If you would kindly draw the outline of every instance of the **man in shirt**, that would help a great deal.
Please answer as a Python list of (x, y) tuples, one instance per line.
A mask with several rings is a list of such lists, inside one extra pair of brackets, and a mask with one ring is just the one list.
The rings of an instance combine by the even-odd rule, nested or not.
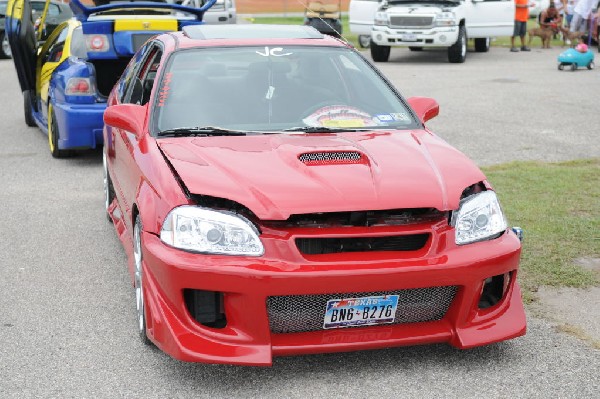
[(598, 0), (577, 0), (574, 9), (574, 11), (570, 27), (570, 32), (587, 32), (589, 25), (589, 19), (591, 16), (592, 9), (598, 4)]
[(527, 23), (529, 16), (529, 0), (515, 0), (515, 20), (513, 36), (511, 38), (511, 52), (518, 52), (519, 50), (515, 45), (515, 37), (518, 36), (520, 37), (521, 45), (521, 51), (530, 51), (530, 48), (525, 45), (525, 36), (527, 29)]

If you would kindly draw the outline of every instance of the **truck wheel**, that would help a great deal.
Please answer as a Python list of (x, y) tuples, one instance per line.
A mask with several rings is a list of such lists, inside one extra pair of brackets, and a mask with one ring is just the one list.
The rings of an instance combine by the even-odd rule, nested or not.
[(459, 32), (457, 40), (453, 45), (448, 48), (448, 59), (450, 63), (462, 63), (465, 61), (467, 52), (467, 44), (466, 29), (462, 24), (459, 29)]
[(358, 38), (358, 43), (361, 48), (369, 48), (370, 44), (370, 36), (368, 35), (359, 35)]
[(36, 125), (35, 121), (33, 117), (32, 109), (33, 103), (32, 96), (32, 92), (31, 90), (27, 90), (23, 92), (24, 104), (24, 117), (26, 125), (30, 127), (35, 127)]
[(475, 51), (478, 52), (488, 52), (490, 47), (490, 39), (489, 37), (487, 38), (478, 38), (474, 39)]
[(389, 58), (390, 52), (390, 46), (382, 46), (378, 45), (372, 41), (371, 41), (370, 45), (371, 55), (374, 61), (377, 62), (387, 62)]
[(419, 47), (409, 46), (409, 50), (412, 51), (422, 51), (423, 49), (423, 47)]

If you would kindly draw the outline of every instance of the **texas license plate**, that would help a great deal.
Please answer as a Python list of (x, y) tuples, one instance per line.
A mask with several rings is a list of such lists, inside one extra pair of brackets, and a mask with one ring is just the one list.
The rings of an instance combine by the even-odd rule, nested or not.
[(417, 38), (415, 34), (403, 34), (401, 37), (402, 41), (411, 42), (413, 42), (417, 40)]
[(394, 323), (398, 300), (398, 295), (386, 295), (384, 296), (373, 296), (358, 298), (334, 299), (328, 301), (326, 307), (323, 328), (328, 329), (385, 324)]

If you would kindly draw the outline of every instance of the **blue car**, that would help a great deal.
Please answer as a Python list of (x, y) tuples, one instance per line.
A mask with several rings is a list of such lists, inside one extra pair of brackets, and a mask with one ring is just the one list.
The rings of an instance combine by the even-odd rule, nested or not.
[(79, 0), (70, 0), (70, 6), (75, 17), (58, 25), (45, 41), (41, 42), (41, 32), (36, 32), (32, 21), (30, 0), (9, 0), (5, 27), (23, 96), (25, 121), (28, 126), (37, 126), (48, 135), (49, 150), (54, 158), (70, 156), (76, 150), (93, 149), (103, 144), (103, 116), (108, 95), (136, 52), (151, 36), (168, 31), (176, 31), (187, 25), (201, 24), (204, 12), (214, 4), (216, 0), (209, 0), (202, 8), (193, 8), (160, 2), (138, 1), (123, 3), (110, 3), (105, 0), (97, 0), (94, 7), (86, 6)]
[(586, 67), (590, 70), (594, 68), (594, 55), (592, 51), (588, 50), (584, 53), (577, 51), (576, 49), (570, 48), (561, 53), (558, 57), (558, 69), (563, 70), (567, 66), (573, 71), (577, 70), (579, 66), (580, 67)]

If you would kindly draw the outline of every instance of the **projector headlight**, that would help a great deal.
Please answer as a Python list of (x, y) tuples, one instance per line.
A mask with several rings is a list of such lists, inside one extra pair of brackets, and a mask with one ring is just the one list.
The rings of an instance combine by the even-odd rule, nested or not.
[(375, 14), (374, 21), (374, 25), (381, 26), (387, 26), (389, 21), (388, 14), (384, 12), (378, 12)]
[(233, 213), (208, 209), (194, 206), (182, 206), (172, 210), (165, 219), (159, 236), (163, 242), (173, 247), (194, 252), (213, 254), (260, 256), (265, 252), (256, 227), (251, 222), (239, 215)]
[(455, 228), (456, 235), (455, 239), (456, 245), (462, 245), (485, 240), (492, 238), (503, 232), (508, 227), (496, 195), (493, 191), (485, 191), (480, 193), (469, 196), (461, 201), (459, 210), (453, 214), (451, 223)]

